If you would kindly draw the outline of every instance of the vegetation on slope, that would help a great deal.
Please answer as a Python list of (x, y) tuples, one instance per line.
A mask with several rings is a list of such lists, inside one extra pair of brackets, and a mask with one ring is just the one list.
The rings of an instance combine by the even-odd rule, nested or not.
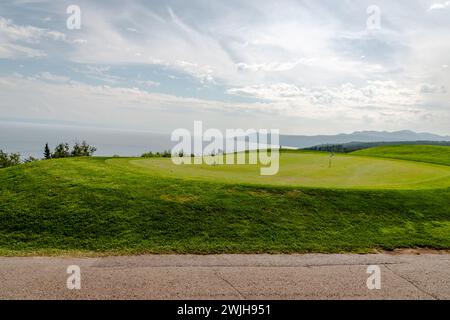
[(313, 146), (314, 147), (305, 148), (302, 150), (322, 151), (326, 152), (345, 153), (349, 153), (354, 152), (360, 150), (372, 148), (382, 146), (389, 146), (412, 145), (431, 145), (446, 146), (450, 146), (450, 141), (399, 141), (391, 142), (353, 142), (338, 144), (325, 144)]
[(0, 170), (0, 255), (46, 254), (68, 252), (72, 254), (78, 252), (85, 254), (180, 253), (329, 252), (366, 252), (377, 248), (388, 249), (413, 247), (450, 248), (450, 189), (421, 190), (343, 190), (241, 185), (187, 180), (157, 176), (137, 166), (127, 165), (125, 159), (109, 160), (102, 158), (68, 158), (36, 162)]

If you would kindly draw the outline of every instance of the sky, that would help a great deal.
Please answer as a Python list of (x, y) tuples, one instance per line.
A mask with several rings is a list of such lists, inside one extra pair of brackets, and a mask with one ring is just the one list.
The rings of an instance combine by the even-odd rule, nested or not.
[[(202, 120), (205, 127), (222, 129), (231, 128), (280, 129), (282, 134), (332, 134), (368, 130), (409, 130), (449, 135), (450, 128), (450, 0), (400, 0), (396, 1), (334, 0), (258, 1), (234, 0), (146, 1), (142, 0), (118, 1), (88, 1), (2, 0), (0, 4), (0, 121), (146, 131), (168, 133), (177, 128), (192, 128), (194, 120)], [(71, 4), (80, 8), (80, 29), (73, 28), (73, 11), (66, 12)]]

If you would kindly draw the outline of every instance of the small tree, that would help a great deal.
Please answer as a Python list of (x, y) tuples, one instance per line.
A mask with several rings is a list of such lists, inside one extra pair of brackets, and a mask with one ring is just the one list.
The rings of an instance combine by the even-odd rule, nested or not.
[(51, 159), (52, 155), (51, 156), (51, 152), (49, 148), (48, 143), (46, 143), (44, 151), (44, 157), (46, 160)]
[(65, 158), (70, 157), (69, 146), (67, 143), (61, 143), (57, 145), (52, 156), (52, 158)]
[(4, 168), (17, 165), (20, 164), (20, 154), (18, 153), (13, 153), (9, 154), (4, 152), (1, 150), (0, 151), (0, 168)]
[(147, 158), (151, 158), (155, 156), (153, 152), (151, 151), (148, 152), (141, 155), (143, 156), (140, 157)]
[(72, 151), (71, 154), (72, 157), (88, 157), (93, 155), (97, 149), (96, 148), (91, 146), (85, 141), (84, 140), (81, 144), (77, 142), (74, 146)]

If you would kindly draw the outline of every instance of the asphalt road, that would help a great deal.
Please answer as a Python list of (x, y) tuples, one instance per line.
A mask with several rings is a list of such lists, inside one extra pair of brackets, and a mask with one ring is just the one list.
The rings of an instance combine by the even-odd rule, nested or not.
[[(211, 255), (207, 256), (185, 255), (156, 255), (121, 257), (87, 258), (58, 258), (36, 257), (14, 258), (0, 257), (0, 299), (450, 299), (450, 253), (442, 254), (424, 254), (322, 255), (318, 254), (302, 255)], [(67, 267), (74, 264), (80, 267), (81, 274), (80, 281), (81, 289), (67, 289)], [(367, 269), (369, 265), (378, 265), (381, 273), (381, 289), (369, 290), (366, 283), (369, 276)]]

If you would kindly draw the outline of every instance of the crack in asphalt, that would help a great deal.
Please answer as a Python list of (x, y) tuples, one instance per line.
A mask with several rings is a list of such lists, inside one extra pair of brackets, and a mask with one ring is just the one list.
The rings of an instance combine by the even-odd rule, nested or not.
[(408, 282), (410, 284), (423, 293), (431, 297), (436, 300), (440, 300), (439, 297), (435, 296), (435, 295), (428, 292), (421, 288), (417, 285), (411, 280), (408, 279), (402, 275), (394, 271), (394, 270), (390, 268), (386, 265), (384, 265), (386, 269), (390, 270), (393, 274)]
[[(420, 299), (445, 299), (448, 295), (448, 266), (450, 255), (443, 255), (393, 257), (379, 256), (370, 257), (352, 256), (312, 256), (295, 257), (271, 256), (231, 256), (206, 258), (202, 256), (187, 257), (183, 256), (162, 257), (158, 256), (120, 258), (114, 257), (79, 259), (42, 258), (0, 258), (0, 276), (3, 280), (0, 290), (0, 298), (51, 298), (58, 297), (68, 299), (75, 298), (72, 293), (64, 291), (66, 280), (66, 269), (69, 264), (79, 265), (91, 286), (79, 294), (79, 298), (105, 298), (109, 297), (140, 298), (173, 298), (177, 299), (196, 296), (203, 297), (227, 297), (231, 296), (235, 299), (269, 298), (275, 296), (279, 298), (327, 298), (332, 299), (349, 298), (367, 298), (388, 299), (393, 298)], [(366, 273), (364, 269), (371, 264), (386, 268), (386, 275), (395, 280), (392, 284), (386, 282), (386, 290), (378, 293), (365, 291), (365, 282)], [(299, 290), (300, 286), (305, 285), (304, 292)], [(190, 288), (185, 293), (183, 288)], [(407, 273), (406, 269), (415, 273)]]
[(244, 300), (246, 299), (244, 295), (229, 281), (223, 277), (219, 275), (218, 270), (214, 270), (214, 274), (218, 279), (223, 281), (229, 285), (230, 287), (236, 291), (241, 299)]

